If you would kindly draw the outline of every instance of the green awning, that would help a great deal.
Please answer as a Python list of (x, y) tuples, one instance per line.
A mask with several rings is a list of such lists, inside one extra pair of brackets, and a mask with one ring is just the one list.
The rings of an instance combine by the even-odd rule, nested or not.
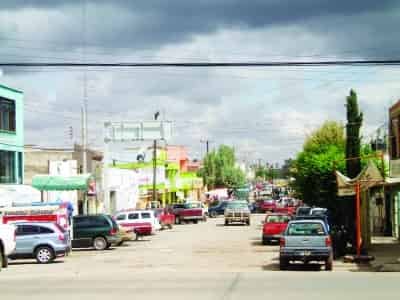
[(62, 191), (81, 190), (86, 191), (88, 190), (88, 186), (93, 177), (91, 174), (81, 174), (83, 175), (69, 176), (62, 176), (40, 175), (35, 175), (32, 180), (32, 186), (37, 189), (41, 191)]

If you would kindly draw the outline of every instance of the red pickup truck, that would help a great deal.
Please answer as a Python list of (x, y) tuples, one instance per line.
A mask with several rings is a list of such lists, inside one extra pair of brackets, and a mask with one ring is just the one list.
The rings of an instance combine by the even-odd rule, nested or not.
[(175, 224), (180, 224), (184, 222), (192, 222), (196, 224), (199, 220), (200, 221), (204, 220), (203, 211), (202, 206), (201, 208), (201, 203), (198, 204), (193, 202), (194, 203), (190, 203), (176, 204), (172, 207), (173, 214), (175, 215)]
[(165, 209), (159, 208), (161, 209), (154, 209), (155, 216), (156, 216), (159, 221), (162, 230), (167, 228), (172, 229), (173, 225), (175, 222), (175, 216), (169, 209)]
[(262, 241), (263, 245), (266, 245), (273, 241), (279, 241), (280, 238), (282, 234), (286, 229), (289, 221), (291, 220), (291, 216), (287, 214), (276, 213), (272, 213), (267, 215), (265, 220), (264, 223), (262, 235)]

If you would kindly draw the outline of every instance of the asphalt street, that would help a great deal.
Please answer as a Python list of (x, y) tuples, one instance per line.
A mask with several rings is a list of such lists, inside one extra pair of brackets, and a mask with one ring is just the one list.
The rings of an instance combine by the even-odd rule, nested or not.
[(261, 299), (272, 297), (302, 299), (397, 299), (400, 292), (398, 284), (400, 273), (376, 273), (335, 262), (335, 272), (326, 272), (317, 265), (304, 266), (293, 266), (290, 271), (279, 271), (277, 266), (278, 246), (262, 246), (260, 242), (262, 216), (253, 216), (251, 226), (223, 226), (223, 218), (209, 219), (206, 223), (175, 226), (172, 230), (168, 230), (138, 242), (131, 242), (124, 246), (101, 252), (89, 250), (74, 251), (71, 256), (49, 265), (38, 265), (33, 261), (12, 261), (8, 269), (0, 274), (0, 299), (84, 299), (88, 296), (94, 299), (110, 299), (110, 297), (130, 297), (136, 299)]

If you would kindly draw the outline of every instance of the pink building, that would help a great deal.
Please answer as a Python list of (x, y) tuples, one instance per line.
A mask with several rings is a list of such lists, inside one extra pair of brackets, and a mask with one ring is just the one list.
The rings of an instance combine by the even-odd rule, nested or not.
[(171, 163), (175, 163), (179, 165), (179, 168), (181, 172), (187, 172), (188, 170), (188, 165), (189, 161), (187, 148), (184, 146), (178, 146), (168, 145), (166, 149), (167, 151), (167, 161)]

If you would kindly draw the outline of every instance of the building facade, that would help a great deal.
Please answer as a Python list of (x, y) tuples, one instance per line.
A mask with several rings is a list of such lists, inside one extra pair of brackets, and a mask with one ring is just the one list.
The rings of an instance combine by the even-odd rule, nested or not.
[(0, 84), (0, 184), (22, 184), (24, 180), (23, 172), (24, 158), (24, 140), (23, 101), (23, 94), (22, 92)]
[(390, 234), (397, 238), (400, 238), (400, 100), (389, 109), (389, 136), (388, 140), (389, 148), (389, 158), (390, 162), (389, 173), (390, 177), (388, 179), (389, 184), (385, 186), (384, 203), (384, 212), (386, 216), (384, 225), (385, 229), (385, 234), (389, 235)]

